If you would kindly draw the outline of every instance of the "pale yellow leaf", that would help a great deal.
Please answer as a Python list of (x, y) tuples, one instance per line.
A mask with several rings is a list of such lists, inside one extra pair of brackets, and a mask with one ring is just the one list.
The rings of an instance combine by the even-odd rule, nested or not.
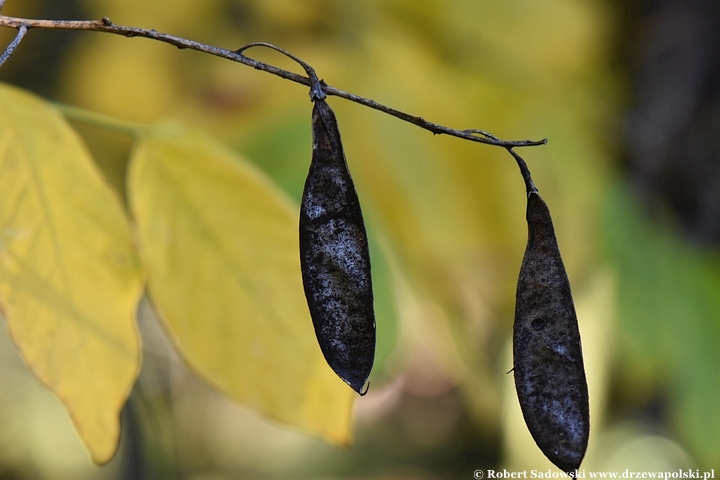
[(134, 312), (142, 290), (143, 279), (127, 221), (119, 201), (104, 182), (80, 140), (55, 109), (36, 97), (9, 86), (0, 86), (0, 269), (0, 300), (11, 334), (31, 369), (65, 404), (94, 461), (102, 464), (112, 457), (117, 448), (120, 430), (120, 413), (138, 373), (139, 363), (139, 340), (134, 320)]
[(350, 437), (353, 392), (327, 367), (317, 343), (302, 288), (299, 259), (297, 208), (255, 168), (203, 135), (177, 126), (154, 128), (140, 141), (131, 160), (129, 183), (130, 204), (137, 223), (151, 294), (181, 354), (196, 371), (232, 398), (256, 408), (272, 418), (316, 432), (332, 442), (347, 443)]

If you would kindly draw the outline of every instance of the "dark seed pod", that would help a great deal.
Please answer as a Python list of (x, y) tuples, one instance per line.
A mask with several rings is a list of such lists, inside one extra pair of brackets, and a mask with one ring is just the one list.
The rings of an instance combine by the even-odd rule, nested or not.
[(346, 162), (334, 113), (324, 100), (315, 96), (312, 117), (313, 141), (313, 155), (302, 198), (300, 216), (300, 258), (304, 289), (319, 345), (329, 366), (348, 384), (361, 395), (365, 393), (364, 387), (373, 365), (376, 337), (368, 242), (360, 205)]
[(524, 419), (532, 436), (540, 449), (555, 465), (570, 474), (578, 468), (585, 454), (589, 435), (589, 402), (578, 325), (569, 282), (559, 251), (548, 207), (535, 190), (528, 193), (527, 217), (529, 237), (520, 272), (517, 290), (513, 339), (514, 371), (515, 384)]

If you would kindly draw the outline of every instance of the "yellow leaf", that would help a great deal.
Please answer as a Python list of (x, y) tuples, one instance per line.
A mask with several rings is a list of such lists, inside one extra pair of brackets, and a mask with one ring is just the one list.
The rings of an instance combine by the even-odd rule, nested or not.
[(0, 300), (11, 334), (31, 369), (66, 405), (80, 435), (96, 463), (104, 463), (112, 457), (117, 448), (120, 429), (119, 415), (137, 375), (139, 366), (139, 340), (134, 320), (134, 312), (142, 290), (143, 278), (126, 218), (119, 202), (101, 177), (82, 143), (56, 110), (33, 96), (8, 86), (0, 86), (0, 262)]
[(298, 210), (282, 193), (253, 167), (203, 135), (177, 126), (153, 128), (139, 143), (131, 161), (129, 180), (129, 200), (138, 227), (151, 294), (179, 351), (193, 368), (213, 384), (236, 400), (253, 406), (272, 418), (310, 430), (336, 443), (348, 443), (350, 435), (353, 392), (327, 367), (315, 338), (301, 283), (298, 238)]

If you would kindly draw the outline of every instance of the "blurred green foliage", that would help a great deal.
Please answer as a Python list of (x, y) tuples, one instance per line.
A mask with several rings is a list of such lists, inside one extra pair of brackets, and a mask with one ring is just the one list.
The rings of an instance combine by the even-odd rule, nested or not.
[(717, 401), (720, 396), (720, 377), (717, 372), (720, 361), (720, 258), (716, 250), (692, 244), (681, 237), (669, 218), (651, 220), (626, 184), (619, 184), (609, 191), (603, 221), (608, 257), (616, 267), (618, 282), (618, 300), (620, 323), (618, 356), (616, 360), (620, 385), (624, 387), (617, 394), (623, 402), (649, 403), (658, 395), (666, 405), (661, 418), (690, 449), (701, 465), (712, 466), (720, 465), (720, 416), (717, 412)]

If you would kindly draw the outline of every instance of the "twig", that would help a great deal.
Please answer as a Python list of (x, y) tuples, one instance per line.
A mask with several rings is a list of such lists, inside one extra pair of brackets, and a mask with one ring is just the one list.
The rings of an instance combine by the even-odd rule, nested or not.
[(310, 87), (310, 101), (321, 100), (325, 99), (326, 95), (323, 90), (323, 85), (320, 80), (319, 80), (315, 71), (311, 66), (298, 57), (281, 48), (266, 42), (253, 42), (242, 47), (235, 52), (244, 56), (243, 52), (250, 48), (258, 46), (268, 47), (285, 55), (292, 59), (301, 65), (308, 75), (311, 86)]
[[(18, 28), (18, 32), (16, 36), (13, 40), (8, 46), (0, 57), (0, 66), (5, 63), (5, 61), (9, 59), (29, 29), (27, 25), (20, 25)], [(0, 7), (1, 9), (4, 3), (0, 0)]]
[(518, 154), (508, 147), (507, 149), (510, 154), (514, 157), (519, 167), (526, 186), (526, 194), (537, 193), (538, 191), (533, 182), (531, 176), (529, 169), (526, 163), (519, 154)]
[[(242, 48), (238, 51), (228, 50), (148, 29), (115, 25), (106, 16), (102, 20), (88, 21), (75, 21), (24, 19), (0, 15), (0, 26), (12, 27), (20, 29), (23, 25), (33, 28), (96, 31), (132, 37), (142, 37), (156, 40), (173, 45), (180, 49), (191, 49), (231, 60), (303, 85), (310, 86), (311, 82), (308, 78), (247, 57), (242, 54)], [(537, 141), (527, 140), (512, 141), (502, 140), (481, 130), (457, 130), (427, 121), (420, 117), (411, 115), (386, 106), (372, 100), (336, 88), (321, 82), (323, 91), (328, 95), (334, 95), (388, 114), (436, 134), (445, 134), (476, 142), (508, 148), (543, 145), (547, 143), (547, 139)]]

